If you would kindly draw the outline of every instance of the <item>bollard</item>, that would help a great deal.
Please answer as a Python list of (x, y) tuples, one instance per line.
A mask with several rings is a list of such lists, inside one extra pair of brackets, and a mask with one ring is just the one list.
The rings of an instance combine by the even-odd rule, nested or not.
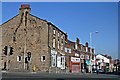
[(36, 66), (34, 64), (33, 68), (33, 72), (37, 71), (36, 70)]

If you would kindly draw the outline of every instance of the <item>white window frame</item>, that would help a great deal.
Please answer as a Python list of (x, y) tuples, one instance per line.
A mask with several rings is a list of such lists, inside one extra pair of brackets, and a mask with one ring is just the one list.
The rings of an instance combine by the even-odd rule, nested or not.
[(61, 56), (61, 69), (65, 69), (65, 56)]
[[(41, 56), (41, 61), (44, 62), (46, 61), (46, 56), (44, 55)], [(45, 57), (45, 60), (43, 60), (43, 57)]]
[(51, 67), (56, 67), (57, 65), (57, 61), (56, 63), (57, 59), (57, 52), (53, 50), (51, 50)]
[(60, 37), (60, 33), (58, 31), (58, 37)]
[(55, 48), (55, 38), (53, 38), (53, 48)]
[(60, 47), (60, 40), (58, 38), (58, 50)]
[(61, 68), (61, 56), (57, 56), (57, 67), (60, 68)]
[(55, 28), (54, 30), (53, 28), (53, 34), (57, 33), (56, 32)]
[[(17, 57), (17, 62), (21, 62), (22, 60), (22, 56), (20, 55), (18, 56)], [(18, 59), (21, 57), (21, 60)]]
[(69, 50), (69, 53), (71, 53), (71, 49), (67, 49)]
[(69, 48), (65, 48), (65, 52), (67, 53), (71, 53), (71, 49)]

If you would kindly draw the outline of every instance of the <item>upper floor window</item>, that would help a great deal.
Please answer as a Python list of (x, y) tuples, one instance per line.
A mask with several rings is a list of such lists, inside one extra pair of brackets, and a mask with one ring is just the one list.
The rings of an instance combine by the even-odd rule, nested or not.
[(60, 37), (60, 33), (58, 31), (58, 37)]
[(63, 50), (63, 43), (61, 43), (61, 50)]
[(58, 38), (58, 50), (60, 47), (60, 42)]
[(53, 38), (53, 48), (55, 48), (55, 38)]
[(86, 55), (86, 59), (89, 59), (89, 55)]
[(61, 33), (61, 39), (65, 38), (64, 37), (63, 33), (62, 35)]
[(53, 34), (57, 33), (56, 32), (54, 28), (53, 30)]
[(71, 53), (71, 49), (67, 48), (65, 48), (65, 52), (70, 53)]

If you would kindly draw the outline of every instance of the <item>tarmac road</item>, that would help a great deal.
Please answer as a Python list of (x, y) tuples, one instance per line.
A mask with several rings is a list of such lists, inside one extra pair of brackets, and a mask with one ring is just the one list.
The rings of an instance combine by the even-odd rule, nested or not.
[(6, 73), (2, 73), (2, 80), (120, 80), (120, 76), (118, 75), (104, 74), (100, 74), (92, 73), (94, 74), (86, 73), (88, 74), (78, 73), (39, 73), (25, 72), (14, 72), (10, 73), (8, 72)]

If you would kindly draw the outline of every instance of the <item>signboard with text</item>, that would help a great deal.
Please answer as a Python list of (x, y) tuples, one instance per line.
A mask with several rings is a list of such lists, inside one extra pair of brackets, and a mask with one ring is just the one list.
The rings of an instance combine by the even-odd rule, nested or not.
[(80, 58), (72, 57), (71, 58), (71, 62), (80, 62)]

